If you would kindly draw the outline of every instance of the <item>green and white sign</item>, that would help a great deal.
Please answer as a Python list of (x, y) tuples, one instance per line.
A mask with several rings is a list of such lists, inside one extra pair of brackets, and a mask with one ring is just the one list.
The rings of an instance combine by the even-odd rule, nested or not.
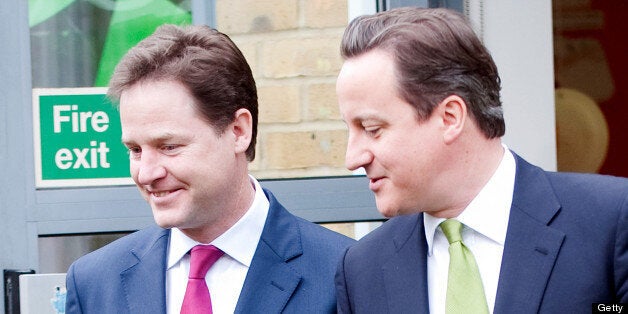
[(121, 131), (118, 111), (106, 97), (107, 88), (63, 88), (59, 89), (33, 89), (33, 104), (36, 183), (37, 188), (60, 187), (124, 185), (134, 184), (130, 177), (127, 150), (121, 142)]

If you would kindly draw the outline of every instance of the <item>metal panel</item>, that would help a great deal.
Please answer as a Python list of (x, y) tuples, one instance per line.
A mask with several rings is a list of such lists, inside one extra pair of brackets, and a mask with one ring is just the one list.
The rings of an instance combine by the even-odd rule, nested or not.
[(361, 221), (379, 220), (384, 219), (376, 209), (374, 195), (368, 188), (368, 179), (363, 176), (351, 176), (347, 177), (312, 178), (284, 180), (263, 180), (259, 183), (264, 187), (270, 189), (280, 202), (290, 211), (296, 215), (318, 223), (328, 222)]
[(464, 0), (377, 0), (377, 5), (378, 11), (384, 11), (389, 10), (395, 8), (409, 6), (426, 7), (433, 8), (440, 7), (447, 8), (463, 12)]
[[(2, 0), (0, 4), (0, 71), (0, 130), (0, 174), (0, 229), (3, 235), (3, 239), (0, 243), (0, 269), (35, 269), (36, 260), (32, 259), (32, 248), (36, 249), (36, 245), (30, 242), (32, 238), (28, 238), (27, 212), (29, 196), (27, 192), (34, 182), (32, 164), (32, 139), (29, 121), (30, 107), (30, 77), (29, 30), (28, 26), (27, 1), (17, 0)], [(4, 312), (4, 302), (0, 302), (0, 312)], [(0, 285), (0, 293), (4, 296), (4, 285)]]
[(192, 20), (195, 25), (207, 25), (213, 28), (216, 28), (215, 5), (215, 0), (191, 0)]
[[(43, 190), (37, 191), (37, 213), (36, 218), (38, 235), (44, 235), (130, 231), (143, 228), (153, 223), (152, 213), (147, 203), (143, 200), (135, 187), (113, 188), (105, 189)], [(383, 218), (376, 209), (374, 195), (368, 188), (368, 179), (363, 176), (350, 176), (348, 177), (338, 177), (260, 180), (262, 187), (269, 189), (288, 210), (298, 216), (317, 223), (382, 220)]]

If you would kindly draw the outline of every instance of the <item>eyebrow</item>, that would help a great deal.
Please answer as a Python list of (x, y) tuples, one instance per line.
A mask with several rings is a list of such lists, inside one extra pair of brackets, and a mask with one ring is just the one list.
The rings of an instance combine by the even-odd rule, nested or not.
[[(165, 132), (157, 136), (151, 136), (148, 142), (151, 143), (159, 143), (167, 141), (172, 139), (176, 137), (177, 136), (173, 133), (169, 132)], [(121, 139), (122, 143), (127, 144), (133, 144), (136, 142), (126, 139), (125, 140), (124, 133)]]
[(357, 115), (352, 119), (350, 120), (353, 122), (359, 122), (372, 120), (375, 121), (382, 121), (382, 118), (377, 115), (374, 113), (365, 113)]

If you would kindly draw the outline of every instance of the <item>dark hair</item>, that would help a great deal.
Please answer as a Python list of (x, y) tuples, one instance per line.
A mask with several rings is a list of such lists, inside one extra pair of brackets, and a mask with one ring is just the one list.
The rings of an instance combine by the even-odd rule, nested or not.
[(504, 136), (505, 126), (500, 98), (500, 80), (496, 66), (489, 53), (464, 17), (459, 13), (446, 9), (399, 8), (371, 15), (361, 16), (353, 20), (346, 29), (341, 44), (341, 55), (346, 59), (358, 56), (375, 49), (381, 49), (393, 56), (398, 85), (397, 89), (399, 96), (415, 107), (420, 120), (426, 120), (440, 101), (453, 94), (463, 98), (480, 129), (489, 138)]
[(153, 34), (140, 42), (125, 55), (116, 67), (109, 84), (108, 97), (117, 104), (122, 92), (138, 82), (152, 80), (174, 80), (183, 84), (196, 101), (195, 106), (206, 120), (213, 126), (218, 134), (222, 134), (227, 126), (234, 120), (236, 111), (242, 108), (248, 109), (251, 113), (253, 121), (252, 136), (251, 142), (246, 152), (247, 160), (254, 160), (258, 118), (258, 108), (257, 91), (250, 67), (241, 52), (228, 36), (206, 26), (188, 26), (162, 25)]

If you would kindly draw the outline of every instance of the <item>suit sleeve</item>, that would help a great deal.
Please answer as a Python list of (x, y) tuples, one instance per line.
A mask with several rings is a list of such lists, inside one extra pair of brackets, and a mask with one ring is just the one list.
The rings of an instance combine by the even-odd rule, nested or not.
[(628, 303), (628, 193), (627, 193), (620, 208), (620, 216), (618, 221), (617, 230), (615, 250), (615, 276), (616, 298), (618, 302), (624, 303)]
[(78, 314), (82, 313), (78, 295), (75, 282), (74, 271), (74, 264), (69, 267), (66, 277), (66, 291), (67, 289), (66, 301), (65, 314)]
[(345, 250), (344, 254), (340, 260), (335, 277), (335, 281), (337, 301), (337, 312), (340, 314), (345, 314), (352, 313), (350, 306), (350, 303), (347, 290), (345, 273), (344, 268), (346, 255), (348, 250)]

